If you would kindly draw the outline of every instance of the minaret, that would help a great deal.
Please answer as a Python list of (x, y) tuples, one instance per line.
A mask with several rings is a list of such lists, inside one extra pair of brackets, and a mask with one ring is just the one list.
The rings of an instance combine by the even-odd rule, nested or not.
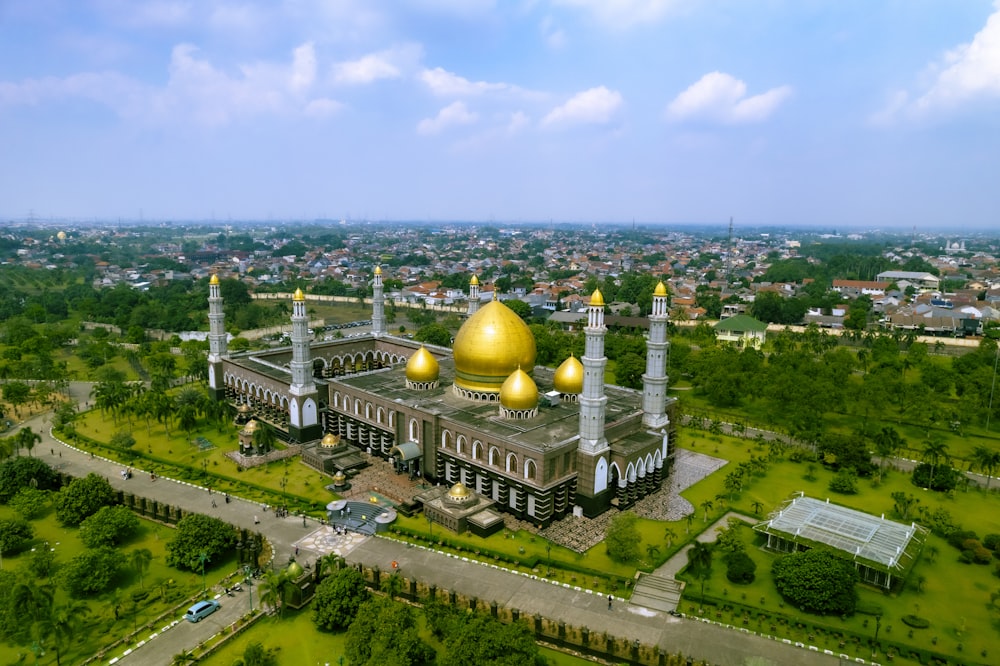
[(228, 357), (227, 342), (227, 335), (225, 331), (224, 319), (223, 300), (220, 289), (220, 281), (217, 274), (212, 274), (209, 283), (209, 316), (210, 329), (208, 337), (210, 347), (208, 357), (208, 375), (209, 393), (216, 400), (224, 399), (224, 387), (222, 361)]
[(649, 316), (650, 326), (646, 345), (647, 349), (647, 365), (643, 380), (643, 424), (651, 428), (659, 428), (665, 425), (668, 420), (665, 412), (667, 381), (666, 362), (669, 345), (667, 338), (667, 289), (661, 280), (656, 286), (653, 293), (652, 308)]
[(289, 435), (293, 441), (302, 442), (318, 439), (321, 433), (321, 429), (318, 423), (318, 394), (312, 375), (312, 364), (310, 354), (310, 337), (304, 292), (300, 288), (295, 291), (293, 298), (291, 344), (292, 342), (291, 379), (289, 390), (291, 398), (289, 405)]
[(607, 360), (604, 354), (604, 338), (607, 330), (604, 324), (604, 298), (597, 288), (591, 298), (588, 309), (588, 323), (584, 329), (585, 337), (585, 351), (581, 359), (584, 369), (583, 387), (579, 400), (580, 406), (579, 439), (578, 449), (582, 454), (595, 455), (609, 448), (605, 435), (605, 415), (607, 398), (604, 393), (604, 373)]
[(374, 337), (381, 337), (385, 332), (384, 300), (382, 276), (382, 272), (380, 266), (376, 266), (374, 270), (373, 287), (373, 303), (372, 332)]
[(480, 304), (480, 287), (478, 278), (474, 273), (470, 279), (469, 288), (468, 316), (470, 317), (478, 311)]

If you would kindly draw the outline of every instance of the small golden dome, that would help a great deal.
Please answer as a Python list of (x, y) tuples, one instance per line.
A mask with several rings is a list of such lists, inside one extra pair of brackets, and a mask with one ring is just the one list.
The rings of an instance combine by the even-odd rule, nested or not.
[(474, 274), (473, 274), (470, 280), (470, 285), (478, 286), (479, 282), (478, 277)]
[(297, 288), (293, 295), (293, 301), (300, 302), (305, 300), (305, 295), (301, 288)]
[(254, 420), (250, 420), (244, 427), (243, 431), (249, 434), (253, 434), (257, 430), (258, 426), (257, 422)]
[(220, 281), (217, 274), (213, 274), (210, 279), (209, 284), (212, 285), (219, 285)]
[(471, 495), (471, 491), (462, 483), (458, 482), (451, 487), (448, 492), (448, 496), (453, 499), (466, 499)]
[(553, 380), (554, 388), (561, 393), (568, 394), (577, 394), (582, 393), (584, 373), (584, 369), (581, 361), (571, 355), (559, 366), (554, 374)]
[(532, 378), (519, 367), (505, 380), (500, 390), (500, 404), (510, 410), (527, 410), (534, 409), (538, 404), (538, 389)]
[(252, 408), (248, 405), (250, 404), (242, 403), (237, 409), (237, 411), (241, 414), (246, 414), (250, 412)]
[(64, 231), (58, 231), (57, 236), (58, 240), (62, 241), (66, 240), (67, 236), (66, 232)]
[(422, 345), (410, 358), (407, 362), (405, 370), (405, 375), (407, 379), (413, 382), (432, 382), (437, 380), (439, 376), (439, 365), (437, 361), (429, 351)]
[(320, 445), (325, 448), (332, 448), (336, 446), (339, 442), (339, 437), (331, 433), (327, 433), (322, 439)]
[(334, 474), (333, 479), (334, 485), (338, 486), (342, 486), (346, 481), (346, 476), (343, 471), (339, 470)]
[(667, 296), (667, 290), (663, 282), (659, 281), (656, 286), (653, 293), (654, 296)]
[(381, 275), (382, 273), (380, 266), (376, 266), (374, 270), (374, 274), (377, 275)]
[(512, 310), (501, 302), (494, 300), (484, 305), (462, 325), (455, 338), (453, 348), (456, 386), (471, 391), (496, 393), (513, 371), (519, 367), (533, 369), (536, 357), (536, 346), (534, 336), (525, 322)]
[(286, 569), (287, 574), (293, 581), (303, 574), (303, 567), (296, 562), (293, 559)]
[(605, 302), (601, 293), (599, 289), (595, 289), (591, 297), (590, 306), (595, 307), (605, 307)]

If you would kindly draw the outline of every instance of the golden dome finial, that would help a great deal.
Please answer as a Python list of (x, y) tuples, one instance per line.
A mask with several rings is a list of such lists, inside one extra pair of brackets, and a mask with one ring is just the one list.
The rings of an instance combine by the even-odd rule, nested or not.
[(590, 306), (595, 307), (605, 307), (605, 302), (603, 296), (598, 288), (592, 294), (590, 302)]
[(210, 278), (209, 284), (212, 285), (219, 285), (220, 281), (217, 274), (213, 274)]
[(382, 271), (380, 265), (377, 265), (374, 270), (374, 274), (377, 275), (381, 275), (382, 273)]
[(500, 390), (500, 402), (502, 406), (512, 410), (525, 410), (534, 409), (538, 404), (538, 389), (533, 379), (519, 367), (505, 380)]
[(557, 369), (553, 377), (553, 383), (555, 390), (565, 394), (578, 394), (582, 392), (583, 387), (584, 369), (582, 363), (571, 354)]
[(495, 285), (494, 284), (494, 288), (492, 296), (492, 301), (497, 302), (498, 300), (498, 291)]
[(293, 301), (300, 302), (305, 301), (305, 297), (304, 293), (301, 288), (297, 288), (293, 295)]
[(470, 280), (470, 285), (473, 285), (477, 286), (479, 285), (479, 281), (477, 275), (473, 274)]
[(664, 284), (661, 279), (657, 284), (652, 295), (657, 296), (666, 296), (667, 292), (666, 288)]
[(408, 381), (421, 383), (438, 381), (440, 369), (438, 362), (430, 352), (422, 345), (410, 358), (406, 363), (405, 374)]

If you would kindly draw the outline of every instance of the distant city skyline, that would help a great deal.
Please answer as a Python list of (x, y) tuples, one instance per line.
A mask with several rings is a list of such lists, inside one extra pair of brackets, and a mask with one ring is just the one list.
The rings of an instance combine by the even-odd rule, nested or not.
[(220, 0), (11, 0), (0, 4), (0, 225), (15, 220), (272, 221), (327, 219), (492, 223), (547, 222), (725, 226), (732, 215), (739, 228), (782, 226), (831, 230), (962, 231), (1000, 228), (995, 190), (1000, 166), (1000, 0), (956, 3), (822, 0), (814, 3), (669, 0), (454, 0), (227, 2)]

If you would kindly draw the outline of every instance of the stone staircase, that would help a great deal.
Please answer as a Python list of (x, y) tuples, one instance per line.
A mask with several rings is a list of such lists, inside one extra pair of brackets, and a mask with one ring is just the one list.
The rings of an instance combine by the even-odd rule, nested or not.
[(660, 576), (653, 574), (640, 574), (632, 594), (629, 604), (664, 612), (668, 612), (677, 609), (685, 584), (672, 578)]

